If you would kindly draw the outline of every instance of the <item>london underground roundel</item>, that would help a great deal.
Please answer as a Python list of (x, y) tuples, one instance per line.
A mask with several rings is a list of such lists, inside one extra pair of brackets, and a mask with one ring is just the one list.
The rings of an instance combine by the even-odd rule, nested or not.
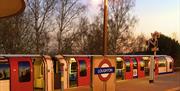
[(114, 66), (113, 68), (109, 60), (107, 59), (103, 59), (100, 63), (98, 67), (99, 68), (95, 68), (95, 74), (98, 74), (99, 79), (103, 81), (106, 81), (110, 79), (112, 72), (113, 74), (115, 70)]

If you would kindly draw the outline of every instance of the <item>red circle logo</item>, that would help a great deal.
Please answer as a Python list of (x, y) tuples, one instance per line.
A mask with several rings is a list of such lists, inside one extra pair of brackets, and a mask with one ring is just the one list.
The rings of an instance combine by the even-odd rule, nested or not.
[[(112, 67), (112, 66), (109, 60), (105, 58), (105, 59), (102, 60), (98, 67), (101, 68), (105, 68)], [(98, 76), (100, 80), (105, 81), (109, 80), (111, 76), (111, 73), (107, 73), (103, 74), (99, 74)]]

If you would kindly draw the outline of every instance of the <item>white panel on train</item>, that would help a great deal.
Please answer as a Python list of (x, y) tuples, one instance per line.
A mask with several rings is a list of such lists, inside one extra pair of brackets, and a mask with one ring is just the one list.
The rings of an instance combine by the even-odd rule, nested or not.
[(169, 56), (166, 56), (167, 64), (167, 72), (173, 72), (173, 58)]
[(160, 56), (159, 58), (158, 56), (158, 70), (160, 74), (165, 73), (166, 73), (166, 69), (167, 63), (166, 58), (164, 56)]
[(0, 91), (10, 91), (10, 72), (9, 65), (8, 61), (3, 59), (4, 60), (0, 59)]

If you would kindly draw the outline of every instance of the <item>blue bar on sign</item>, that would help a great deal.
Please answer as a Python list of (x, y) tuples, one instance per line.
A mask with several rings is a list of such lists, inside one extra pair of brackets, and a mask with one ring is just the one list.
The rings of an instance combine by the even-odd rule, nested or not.
[(95, 74), (100, 74), (113, 73), (115, 72), (115, 67), (105, 67), (103, 68), (95, 68)]

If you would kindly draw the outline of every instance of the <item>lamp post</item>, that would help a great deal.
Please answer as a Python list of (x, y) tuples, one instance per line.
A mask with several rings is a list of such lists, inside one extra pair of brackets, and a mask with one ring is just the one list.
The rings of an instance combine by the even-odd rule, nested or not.
[(107, 55), (108, 48), (107, 43), (108, 45), (108, 0), (104, 0), (104, 25), (103, 38), (103, 54), (104, 56)]
[[(103, 55), (106, 56), (108, 51), (108, 0), (104, 0), (104, 25), (103, 38)], [(103, 82), (104, 86), (104, 91), (107, 91), (107, 82)]]

